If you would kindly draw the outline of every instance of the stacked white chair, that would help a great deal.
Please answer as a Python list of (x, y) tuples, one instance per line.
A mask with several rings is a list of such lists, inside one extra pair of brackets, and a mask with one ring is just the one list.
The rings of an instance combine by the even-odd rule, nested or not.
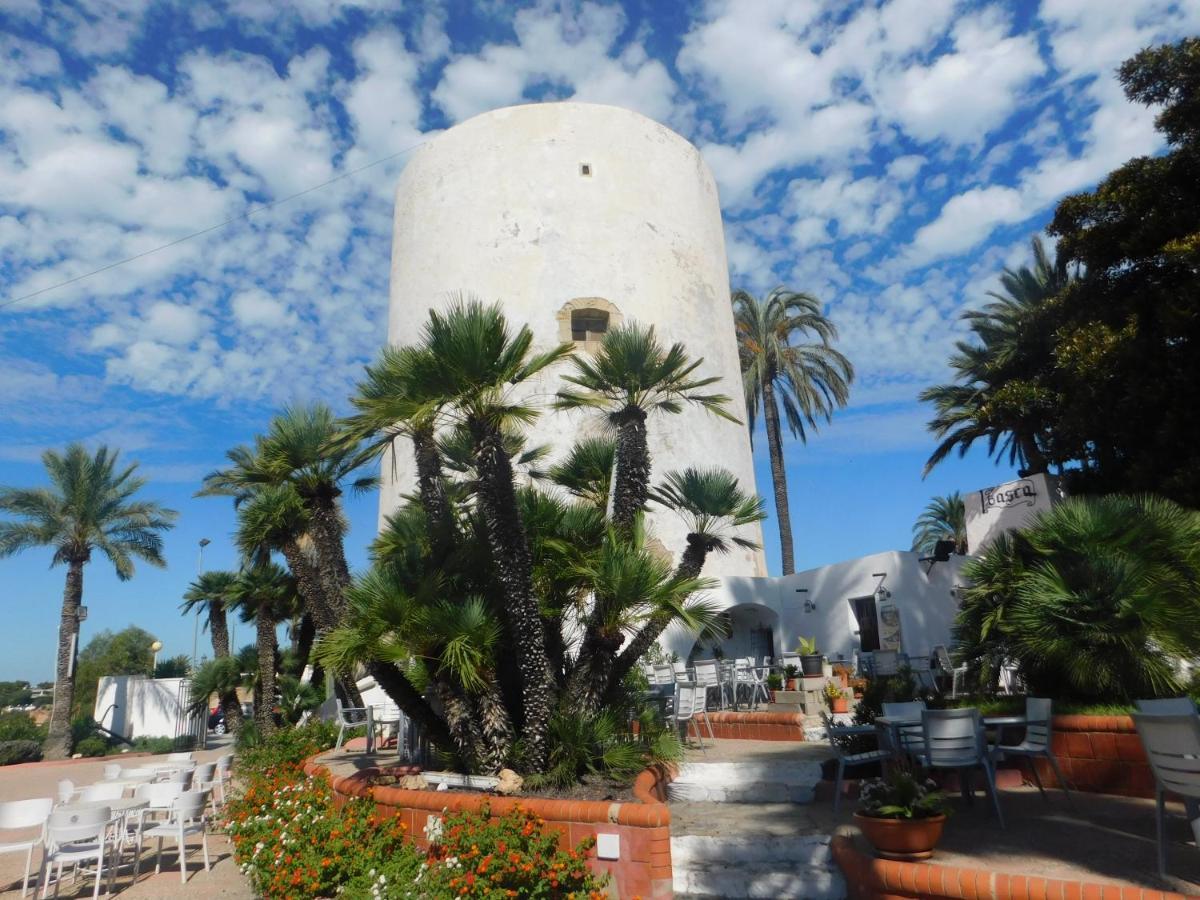
[(0, 854), (26, 852), (26, 861), (21, 896), (25, 896), (28, 890), (32, 864), (33, 851), (39, 847), (44, 847), (45, 841), (47, 820), (54, 806), (53, 800), (49, 798), (39, 798), (0, 803), (0, 831), (40, 829), (35, 837), (26, 835), (11, 841), (0, 840)]

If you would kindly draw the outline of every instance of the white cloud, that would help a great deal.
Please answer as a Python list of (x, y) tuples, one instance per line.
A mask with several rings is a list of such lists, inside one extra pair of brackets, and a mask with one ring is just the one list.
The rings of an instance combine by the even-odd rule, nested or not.
[(232, 311), (238, 324), (245, 328), (277, 328), (283, 326), (288, 320), (287, 309), (285, 305), (260, 289), (252, 289), (235, 294), (231, 302)]
[(152, 304), (145, 314), (139, 333), (150, 339), (170, 345), (185, 345), (194, 342), (205, 330), (204, 318), (191, 307), (165, 301), (160, 301)]

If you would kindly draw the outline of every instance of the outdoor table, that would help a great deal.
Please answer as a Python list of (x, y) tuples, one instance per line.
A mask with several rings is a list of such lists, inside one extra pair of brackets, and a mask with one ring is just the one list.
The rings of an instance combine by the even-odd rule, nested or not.
[(900, 758), (903, 754), (901, 738), (901, 731), (906, 727), (917, 727), (922, 724), (921, 719), (903, 716), (877, 716), (874, 721), (876, 726), (882, 726), (890, 731), (890, 744), (896, 757)]
[(115, 819), (124, 817), (130, 812), (144, 808), (149, 805), (149, 801), (141, 798), (123, 798), (114, 800), (92, 801), (75, 801), (61, 805), (59, 809), (76, 810), (82, 810), (102, 808), (109, 808)]

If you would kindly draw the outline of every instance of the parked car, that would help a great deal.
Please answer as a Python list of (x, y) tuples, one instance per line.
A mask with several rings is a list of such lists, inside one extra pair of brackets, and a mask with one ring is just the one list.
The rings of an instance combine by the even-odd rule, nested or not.
[[(219, 707), (215, 707), (210, 711), (207, 724), (208, 730), (218, 735), (226, 733), (227, 728), (224, 710)], [(253, 709), (252, 704), (246, 703), (242, 703), (242, 712), (244, 717), (249, 718), (253, 716)]]

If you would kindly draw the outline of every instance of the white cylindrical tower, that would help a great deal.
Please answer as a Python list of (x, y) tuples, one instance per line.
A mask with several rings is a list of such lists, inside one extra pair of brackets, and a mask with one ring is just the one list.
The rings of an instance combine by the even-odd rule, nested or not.
[[(731, 411), (745, 421), (721, 217), (715, 181), (696, 148), (671, 130), (630, 110), (571, 102), (519, 106), (487, 112), (448, 130), (417, 150), (403, 171), (397, 188), (391, 278), (389, 341), (400, 346), (416, 341), (430, 309), (446, 307), (453, 292), (472, 293), (486, 302), (500, 301), (514, 326), (529, 325), (540, 348), (573, 339), (579, 352), (592, 352), (603, 330), (630, 319), (654, 326), (663, 343), (682, 342), (690, 356), (705, 360), (698, 374), (721, 376), (717, 389), (733, 397)], [(747, 429), (694, 407), (677, 415), (652, 414), (648, 424), (655, 482), (668, 470), (719, 465), (733, 471), (746, 491), (756, 490)], [(580, 435), (602, 429), (594, 413), (545, 411), (532, 430), (531, 444), (549, 444), (557, 460)], [(390, 513), (415, 481), (409, 448), (401, 448), (394, 465), (384, 461), (380, 516)], [(766, 575), (763, 554), (735, 548), (727, 555), (710, 555), (705, 575)], [(686, 545), (686, 525), (675, 514), (652, 505), (651, 523), (655, 536), (676, 559)], [(532, 391), (548, 402), (560, 385), (567, 363), (544, 375)], [(761, 544), (761, 529), (755, 525), (744, 533)]]

